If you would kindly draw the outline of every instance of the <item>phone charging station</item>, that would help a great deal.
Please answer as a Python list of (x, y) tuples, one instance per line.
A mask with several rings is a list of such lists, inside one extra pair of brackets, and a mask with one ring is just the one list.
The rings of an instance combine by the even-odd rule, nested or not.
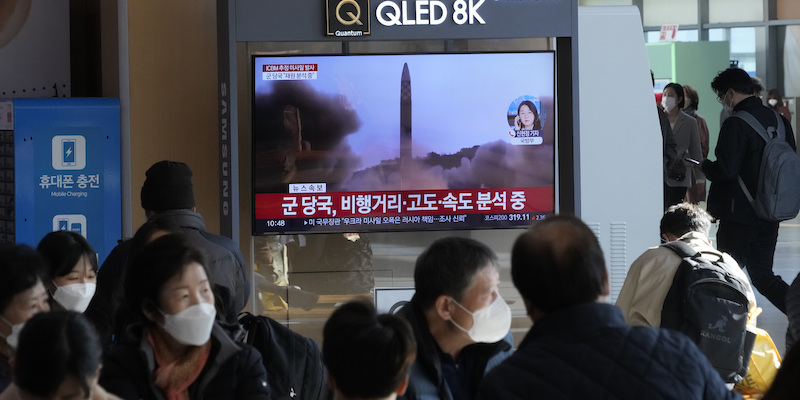
[(35, 247), (47, 233), (59, 230), (71, 231), (82, 235), (90, 242), (97, 253), (100, 265), (115, 245), (121, 231), (120, 157), (120, 106), (117, 98), (34, 98), (11, 100), (13, 139), (13, 170), (14, 198), (13, 210), (16, 242)]

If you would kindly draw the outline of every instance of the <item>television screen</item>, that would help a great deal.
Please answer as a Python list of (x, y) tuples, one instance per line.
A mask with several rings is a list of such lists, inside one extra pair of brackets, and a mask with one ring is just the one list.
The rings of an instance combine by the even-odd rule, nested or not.
[(554, 52), (501, 53), (380, 55), (253, 56), (253, 233), (345, 232), (474, 229), (525, 226), (554, 212), (554, 154), (555, 133), (554, 102)]

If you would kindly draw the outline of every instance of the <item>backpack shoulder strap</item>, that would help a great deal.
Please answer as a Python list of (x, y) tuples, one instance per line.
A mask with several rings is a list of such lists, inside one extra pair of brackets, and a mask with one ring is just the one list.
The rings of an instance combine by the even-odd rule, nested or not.
[(737, 175), (737, 178), (739, 185), (748, 201), (755, 209), (754, 201), (755, 201), (753, 197), (748, 189), (744, 183), (740, 175)]
[(775, 115), (777, 121), (777, 125), (776, 138), (778, 138), (782, 140), (785, 140), (786, 136), (785, 125), (784, 127), (783, 119), (780, 114), (779, 114), (773, 110), (773, 112)]
[(662, 307), (660, 326), (681, 331), (684, 327), (684, 299), (686, 295), (687, 283), (689, 276), (693, 270), (686, 261), (699, 254), (690, 246), (679, 240), (663, 244), (660, 246), (671, 250), (677, 254), (681, 259), (664, 300)]
[[(767, 129), (749, 112), (742, 110), (740, 110), (733, 113), (732, 116), (740, 119), (746, 122), (752, 129), (756, 131), (765, 142), (769, 142), (771, 139)], [(743, 181), (740, 174), (737, 174), (737, 181), (745, 196), (752, 207), (755, 207), (754, 202), (754, 198)]]
[[(769, 128), (765, 128), (751, 113), (743, 110), (739, 110), (732, 114), (732, 116), (741, 119), (750, 125), (766, 142), (769, 142), (773, 137), (770, 133), (774, 130), (774, 137), (783, 140), (785, 140), (786, 135), (785, 128), (782, 118), (777, 112), (773, 111), (777, 122), (777, 128), (770, 126)], [(749, 203), (754, 207), (754, 198), (744, 183), (740, 175), (737, 175), (737, 179), (738, 183)]]
[[(766, 128), (750, 113), (741, 109), (731, 115), (743, 120), (755, 130), (766, 142), (774, 138), (779, 138), (785, 140), (785, 127), (781, 116), (773, 110), (772, 111), (776, 119), (776, 127), (769, 126), (771, 127)], [(771, 135), (770, 132), (774, 129), (775, 135)]]
[(744, 110), (740, 110), (735, 112), (730, 116), (738, 118), (744, 121), (762, 137), (766, 142), (772, 139), (767, 132), (767, 130), (752, 114)]
[(699, 254), (699, 253), (686, 243), (679, 240), (674, 241), (670, 242), (660, 245), (673, 251), (678, 254), (682, 258), (691, 258)]
[(254, 330), (253, 325), (257, 322), (255, 316), (250, 313), (245, 311), (246, 312), (241, 312), (238, 316), (238, 320), (245, 333), (242, 339), (243, 342), (249, 344), (252, 340), (251, 331)]

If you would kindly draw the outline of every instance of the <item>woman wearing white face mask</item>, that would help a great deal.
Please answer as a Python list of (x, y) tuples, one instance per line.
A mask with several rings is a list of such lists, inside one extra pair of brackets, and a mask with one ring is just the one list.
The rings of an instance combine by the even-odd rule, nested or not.
[(86, 310), (93, 297), (96, 290), (98, 262), (96, 254), (90, 243), (78, 233), (67, 231), (56, 231), (48, 234), (41, 240), (37, 247), (37, 251), (44, 257), (48, 268), (45, 280), (45, 284), (51, 297), (51, 308), (55, 310), (67, 310), (82, 313)]
[(668, 83), (663, 91), (662, 104), (668, 117), (677, 146), (676, 150), (678, 157), (678, 161), (684, 164), (686, 173), (682, 179), (668, 178), (665, 184), (664, 193), (666, 207), (683, 202), (687, 189), (694, 181), (692, 170), (695, 164), (687, 159), (691, 159), (702, 163), (703, 160), (696, 120), (681, 110), (685, 104), (683, 87), (676, 83)]
[(11, 377), (9, 360), (13, 355), (19, 339), (19, 333), (27, 320), (39, 312), (49, 311), (48, 296), (40, 278), (41, 274), (44, 269), (44, 261), (35, 250), (25, 245), (7, 246), (0, 248), (0, 391), (4, 390), (11, 382)]
[(789, 109), (785, 104), (781, 94), (779, 90), (775, 88), (769, 90), (766, 97), (766, 101), (769, 107), (771, 108), (787, 119), (788, 122), (791, 122), (792, 115)]
[(127, 328), (127, 334), (105, 357), (100, 383), (108, 391), (126, 399), (250, 399), (267, 398), (266, 375), (260, 354), (255, 350), (232, 339), (229, 334), (216, 320), (215, 302), (203, 255), (189, 244), (181, 234), (168, 234), (152, 241), (135, 257), (127, 271), (125, 283), (125, 305), (130, 311), (135, 323)]

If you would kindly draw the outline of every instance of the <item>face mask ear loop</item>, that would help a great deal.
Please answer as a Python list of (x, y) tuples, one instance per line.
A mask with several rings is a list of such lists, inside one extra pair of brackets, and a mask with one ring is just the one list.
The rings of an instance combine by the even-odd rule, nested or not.
[[(457, 301), (453, 298), (451, 296), (451, 299), (457, 306), (470, 315), (473, 319), (473, 325), (474, 323), (474, 314), (467, 309), (463, 306)], [(453, 317), (449, 320), (458, 328), (463, 331), (469, 334), (469, 330), (466, 329), (461, 326), (457, 323), (455, 321)]]
[(451, 296), (451, 300), (460, 308), (464, 311), (468, 313), (469, 315), (473, 316), (473, 314), (475, 313), (471, 312), (463, 306), (457, 301), (453, 298)]

